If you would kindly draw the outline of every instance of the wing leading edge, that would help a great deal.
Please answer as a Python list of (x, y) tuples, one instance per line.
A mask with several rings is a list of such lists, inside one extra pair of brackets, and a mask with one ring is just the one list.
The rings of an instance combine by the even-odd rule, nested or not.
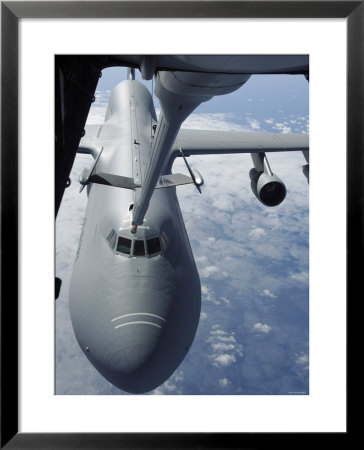
[(254, 153), (271, 152), (294, 151), (309, 151), (309, 134), (287, 134), (265, 133), (243, 132), (216, 131), (185, 129), (181, 129), (177, 136), (172, 149), (172, 153), (177, 157), (180, 148), (187, 155), (223, 154), (236, 153)]

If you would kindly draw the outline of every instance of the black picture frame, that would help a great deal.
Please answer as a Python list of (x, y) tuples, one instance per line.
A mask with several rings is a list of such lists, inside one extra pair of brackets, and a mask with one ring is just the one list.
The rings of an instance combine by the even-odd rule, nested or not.
[[(293, 448), (298, 434), (262, 433), (103, 433), (18, 433), (18, 424), (18, 244), (7, 237), (17, 235), (18, 227), (18, 38), (18, 23), (21, 18), (230, 18), (347, 18), (347, 24), (347, 183), (347, 300), (356, 293), (363, 273), (363, 179), (364, 119), (364, 1), (239, 1), (149, 1), (95, 1), (91, 2), (63, 1), (1, 1), (1, 323), (1, 448), (13, 449), (50, 448), (54, 449), (141, 448), (257, 448), (280, 439), (281, 446)], [(314, 435), (315, 445), (327, 444), (327, 435), (323, 433), (305, 433), (299, 436), (300, 446), (308, 441)], [(335, 442), (340, 444), (340, 440), (349, 438), (351, 431), (349, 421), (346, 433), (335, 433)], [(347, 348), (350, 356), (350, 344)]]

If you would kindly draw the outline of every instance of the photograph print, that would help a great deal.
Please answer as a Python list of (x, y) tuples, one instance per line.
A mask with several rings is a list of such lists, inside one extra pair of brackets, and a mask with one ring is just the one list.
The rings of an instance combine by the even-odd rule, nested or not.
[(309, 395), (309, 55), (278, 55), (55, 55), (56, 211), (55, 394), (64, 395)]

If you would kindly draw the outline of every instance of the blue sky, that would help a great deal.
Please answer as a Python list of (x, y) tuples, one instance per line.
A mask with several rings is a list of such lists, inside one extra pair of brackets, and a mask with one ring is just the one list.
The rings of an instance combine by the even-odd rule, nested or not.
[[(202, 307), (200, 323), (194, 343), (185, 360), (170, 379), (150, 394), (200, 394), (285, 395), (309, 393), (309, 380), (308, 221), (308, 184), (301, 170), (305, 161), (301, 153), (272, 154), (269, 159), (273, 171), (286, 183), (287, 199), (278, 207), (268, 208), (260, 204), (251, 191), (249, 174), (252, 164), (250, 155), (219, 155), (190, 158), (191, 165), (202, 173), (206, 183), (201, 196), (192, 185), (178, 188), (179, 200), (200, 276), (202, 291)], [(238, 92), (216, 98), (203, 104), (188, 118), (183, 126), (203, 129), (261, 131), (281, 133), (308, 133), (308, 84), (303, 76), (252, 76)], [(72, 184), (66, 192), (56, 223), (56, 272), (63, 280), (61, 295), (56, 304), (56, 394), (125, 394), (100, 376), (80, 350), (74, 336), (68, 312), (68, 286), (87, 200), (85, 192), (79, 194), (78, 178), (84, 167), (93, 162), (87, 155), (78, 155), (71, 174)], [(88, 123), (103, 123), (108, 98), (113, 86), (126, 78), (126, 69), (109, 69), (104, 71), (97, 90), (96, 100), (90, 112)], [(182, 161), (175, 161), (175, 171), (184, 171)], [(151, 89), (152, 81), (146, 85)]]

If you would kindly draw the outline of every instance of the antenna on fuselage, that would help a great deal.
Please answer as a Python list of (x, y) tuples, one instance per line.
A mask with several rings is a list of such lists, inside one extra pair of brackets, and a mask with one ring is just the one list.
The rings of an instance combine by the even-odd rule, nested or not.
[(130, 80), (135, 80), (135, 68), (130, 68), (129, 66), (127, 73), (127, 79)]

